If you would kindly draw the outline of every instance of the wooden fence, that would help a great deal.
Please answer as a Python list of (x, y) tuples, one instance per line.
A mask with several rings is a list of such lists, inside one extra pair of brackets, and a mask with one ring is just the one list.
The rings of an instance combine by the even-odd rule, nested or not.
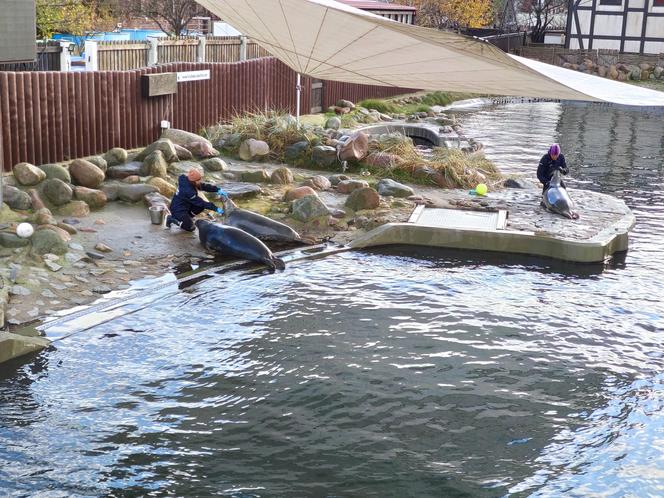
[(61, 70), (61, 55), (63, 48), (58, 41), (50, 41), (46, 42), (37, 42), (36, 55), (35, 61), (19, 63), (10, 63), (0, 64), (0, 71), (57, 71)]
[[(8, 170), (17, 163), (25, 161), (34, 164), (43, 164), (103, 153), (115, 146), (133, 148), (147, 145), (159, 137), (161, 120), (169, 120), (173, 127), (195, 132), (242, 111), (280, 109), (294, 113), (296, 104), (296, 73), (277, 59), (269, 57), (236, 63), (175, 63), (129, 71), (66, 72), (0, 72), (0, 144), (2, 169)], [(179, 83), (176, 94), (150, 98), (143, 97), (141, 91), (141, 76), (148, 73), (192, 71), (210, 69), (210, 80)], [(343, 98), (356, 101), (367, 98), (393, 96), (411, 91), (406, 89), (328, 82), (324, 82), (323, 101), (324, 108)], [(303, 77), (302, 110), (311, 109), (311, 79)]]
[(89, 61), (95, 61), (92, 65), (88, 64), (88, 69), (95, 70), (127, 70), (143, 68), (151, 65), (175, 62), (235, 62), (267, 56), (271, 55), (254, 42), (243, 37), (238, 36), (210, 37), (185, 37), (152, 39), (154, 41), (108, 41), (101, 42), (87, 41), (86, 46), (86, 57)]

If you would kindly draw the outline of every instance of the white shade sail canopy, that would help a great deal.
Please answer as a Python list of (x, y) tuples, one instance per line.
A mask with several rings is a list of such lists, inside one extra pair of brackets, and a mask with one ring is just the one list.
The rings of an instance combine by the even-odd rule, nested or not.
[(585, 74), (506, 54), (499, 49), (484, 41), (448, 32), (400, 23), (330, 0), (196, 0), (203, 6), (251, 38), (297, 72), (316, 78), (345, 82), (398, 87), (514, 96), (606, 102), (633, 105), (664, 106), (664, 93)]

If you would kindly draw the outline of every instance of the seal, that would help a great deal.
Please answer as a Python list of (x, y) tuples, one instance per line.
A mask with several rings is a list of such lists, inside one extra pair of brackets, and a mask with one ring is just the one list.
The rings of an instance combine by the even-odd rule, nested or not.
[(549, 183), (549, 188), (542, 193), (543, 202), (547, 209), (555, 213), (560, 214), (570, 219), (578, 219), (579, 215), (575, 211), (575, 207), (574, 203), (567, 192), (566, 188), (561, 185), (561, 174), (559, 170), (555, 170)]
[(205, 220), (197, 220), (195, 223), (198, 230), (200, 243), (207, 249), (225, 256), (234, 256), (243, 259), (263, 263), (273, 270), (279, 269), (282, 270), (286, 267), (284, 261), (273, 255), (269, 248), (258, 239), (250, 234), (238, 228), (215, 223)]
[(285, 224), (254, 212), (239, 208), (229, 199), (226, 199), (225, 206), (224, 221), (226, 225), (232, 226), (241, 229), (262, 241), (287, 242), (297, 242), (307, 244), (312, 244), (316, 242), (311, 239), (304, 238), (297, 232)]

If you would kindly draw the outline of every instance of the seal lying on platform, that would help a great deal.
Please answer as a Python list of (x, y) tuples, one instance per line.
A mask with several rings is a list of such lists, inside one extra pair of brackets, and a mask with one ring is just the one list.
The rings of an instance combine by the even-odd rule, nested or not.
[(578, 219), (579, 215), (575, 211), (575, 207), (574, 203), (568, 194), (566, 188), (561, 185), (561, 174), (559, 170), (555, 170), (549, 183), (549, 187), (543, 192), (542, 197), (543, 202), (546, 208), (551, 211), (571, 219)]
[(255, 237), (238, 228), (215, 223), (205, 220), (198, 220), (195, 222), (198, 229), (200, 243), (207, 249), (218, 253), (224, 256), (234, 256), (240, 258), (263, 263), (272, 269), (284, 269), (285, 265), (284, 261), (273, 255), (269, 248)]
[(316, 242), (311, 239), (301, 237), (295, 230), (285, 224), (254, 212), (239, 208), (234, 204), (232, 200), (228, 199), (224, 202), (225, 213), (224, 214), (224, 224), (241, 229), (259, 239), (264, 241), (287, 242), (299, 242), (307, 244), (312, 244)]

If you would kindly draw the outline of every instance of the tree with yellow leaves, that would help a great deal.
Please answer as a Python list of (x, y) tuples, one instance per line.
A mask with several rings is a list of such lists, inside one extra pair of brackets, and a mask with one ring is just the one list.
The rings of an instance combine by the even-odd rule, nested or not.
[(88, 0), (36, 0), (36, 12), (37, 34), (39, 38), (49, 38), (55, 33), (66, 33), (81, 37), (91, 32), (107, 29), (116, 25), (110, 13), (110, 9), (104, 1)]
[(493, 5), (492, 0), (397, 0), (393, 3), (414, 6), (418, 9), (416, 19), (418, 25), (437, 28), (456, 27), (463, 27), (476, 28), (490, 26), (493, 22)]

